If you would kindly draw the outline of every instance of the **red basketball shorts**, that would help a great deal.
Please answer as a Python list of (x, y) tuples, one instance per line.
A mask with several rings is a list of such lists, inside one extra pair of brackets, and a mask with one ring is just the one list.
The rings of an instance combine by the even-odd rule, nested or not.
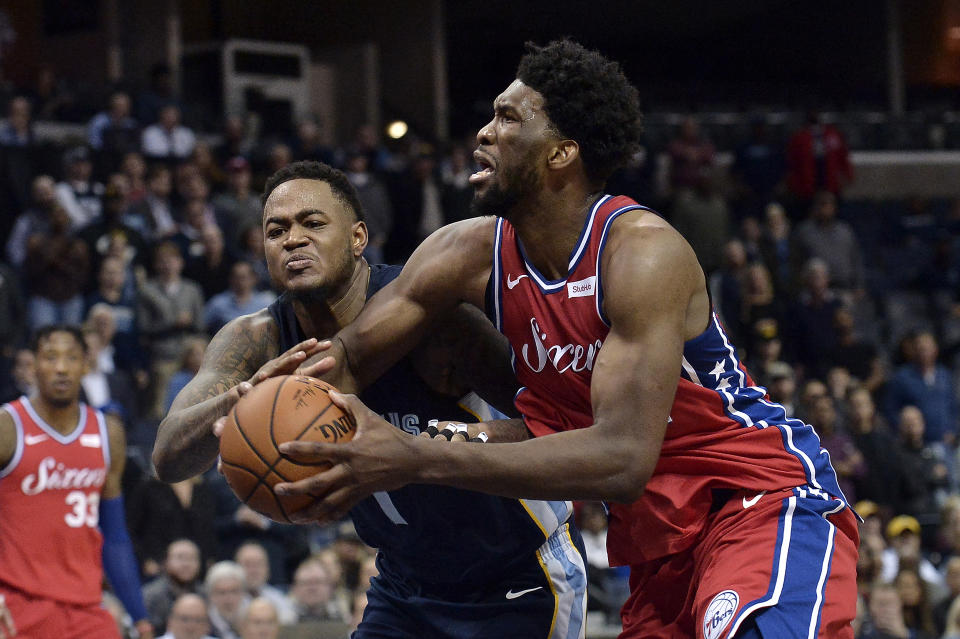
[(116, 622), (109, 612), (99, 604), (87, 605), (73, 605), (45, 598), (38, 598), (10, 588), (0, 585), (0, 591), (4, 596), (17, 630), (16, 639), (87, 639), (91, 638), (120, 639), (120, 634)]
[(854, 639), (851, 624), (856, 612), (856, 568), (858, 535), (854, 512), (841, 501), (811, 488), (798, 488), (767, 494), (734, 494), (711, 518), (703, 538), (689, 550), (631, 568), (631, 595), (622, 610), (623, 628), (621, 639), (733, 639), (749, 618), (765, 639)]

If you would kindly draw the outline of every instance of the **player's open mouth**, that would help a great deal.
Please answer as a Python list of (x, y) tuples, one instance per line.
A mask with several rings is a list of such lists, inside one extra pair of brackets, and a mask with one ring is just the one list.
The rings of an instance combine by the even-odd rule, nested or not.
[(476, 163), (479, 167), (479, 170), (471, 175), (468, 180), (472, 185), (477, 185), (489, 179), (495, 172), (494, 164), (490, 159), (476, 151), (473, 156)]

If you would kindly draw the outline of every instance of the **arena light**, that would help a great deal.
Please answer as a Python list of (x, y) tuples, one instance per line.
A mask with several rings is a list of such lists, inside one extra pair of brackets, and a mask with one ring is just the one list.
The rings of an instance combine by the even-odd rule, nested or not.
[(401, 139), (408, 131), (408, 127), (407, 123), (401, 120), (396, 120), (390, 123), (389, 123), (386, 129), (387, 135), (392, 139)]

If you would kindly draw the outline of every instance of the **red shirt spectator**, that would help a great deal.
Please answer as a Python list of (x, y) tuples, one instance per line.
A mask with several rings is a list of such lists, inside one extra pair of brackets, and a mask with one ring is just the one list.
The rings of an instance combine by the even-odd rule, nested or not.
[(809, 114), (807, 125), (792, 136), (788, 144), (787, 153), (787, 185), (791, 192), (803, 200), (809, 200), (817, 190), (825, 190), (838, 195), (853, 178), (853, 170), (849, 158), (848, 148), (841, 132), (832, 125), (820, 123), (818, 114)]

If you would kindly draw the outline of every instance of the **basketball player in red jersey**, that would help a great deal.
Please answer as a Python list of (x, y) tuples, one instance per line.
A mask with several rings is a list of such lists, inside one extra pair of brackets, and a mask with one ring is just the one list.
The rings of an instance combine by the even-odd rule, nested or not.
[(79, 330), (70, 326), (41, 329), (35, 339), (37, 391), (5, 405), (0, 414), (0, 591), (19, 636), (69, 638), (120, 637), (116, 622), (101, 603), (104, 569), (142, 637), (152, 638), (153, 632), (142, 601), (137, 564), (125, 525), (121, 481), (125, 460), (125, 439), (122, 424), (79, 401), (81, 380), (86, 371), (86, 345)]
[(285, 454), (314, 462), (332, 461), (332, 469), (276, 490), (326, 496), (304, 515), (322, 520), (340, 517), (359, 497), (407, 483), (438, 483), (514, 497), (593, 499), (611, 501), (608, 546), (611, 562), (631, 566), (631, 595), (622, 612), (623, 638), (853, 638), (857, 521), (841, 492), (827, 454), (811, 426), (789, 418), (749, 376), (712, 311), (702, 271), (690, 246), (667, 222), (630, 199), (603, 194), (605, 179), (635, 151), (638, 140), (638, 96), (617, 65), (569, 40), (530, 49), (520, 63), (516, 79), (494, 102), (494, 118), (479, 131), (475, 159), (482, 168), (471, 177), (478, 211), (501, 216), (472, 219), (440, 229), (415, 252), (396, 281), (371, 300), (354, 323), (340, 333), (334, 351), (350, 371), (330, 378), (343, 390), (376, 374), (426, 332), (427, 319), (465, 300), (484, 310), (510, 341), (521, 389), (515, 400), (533, 440), (493, 445), (445, 444), (401, 435), (352, 397), (330, 393), (360, 422), (353, 442), (336, 446), (297, 442), (282, 445)]

